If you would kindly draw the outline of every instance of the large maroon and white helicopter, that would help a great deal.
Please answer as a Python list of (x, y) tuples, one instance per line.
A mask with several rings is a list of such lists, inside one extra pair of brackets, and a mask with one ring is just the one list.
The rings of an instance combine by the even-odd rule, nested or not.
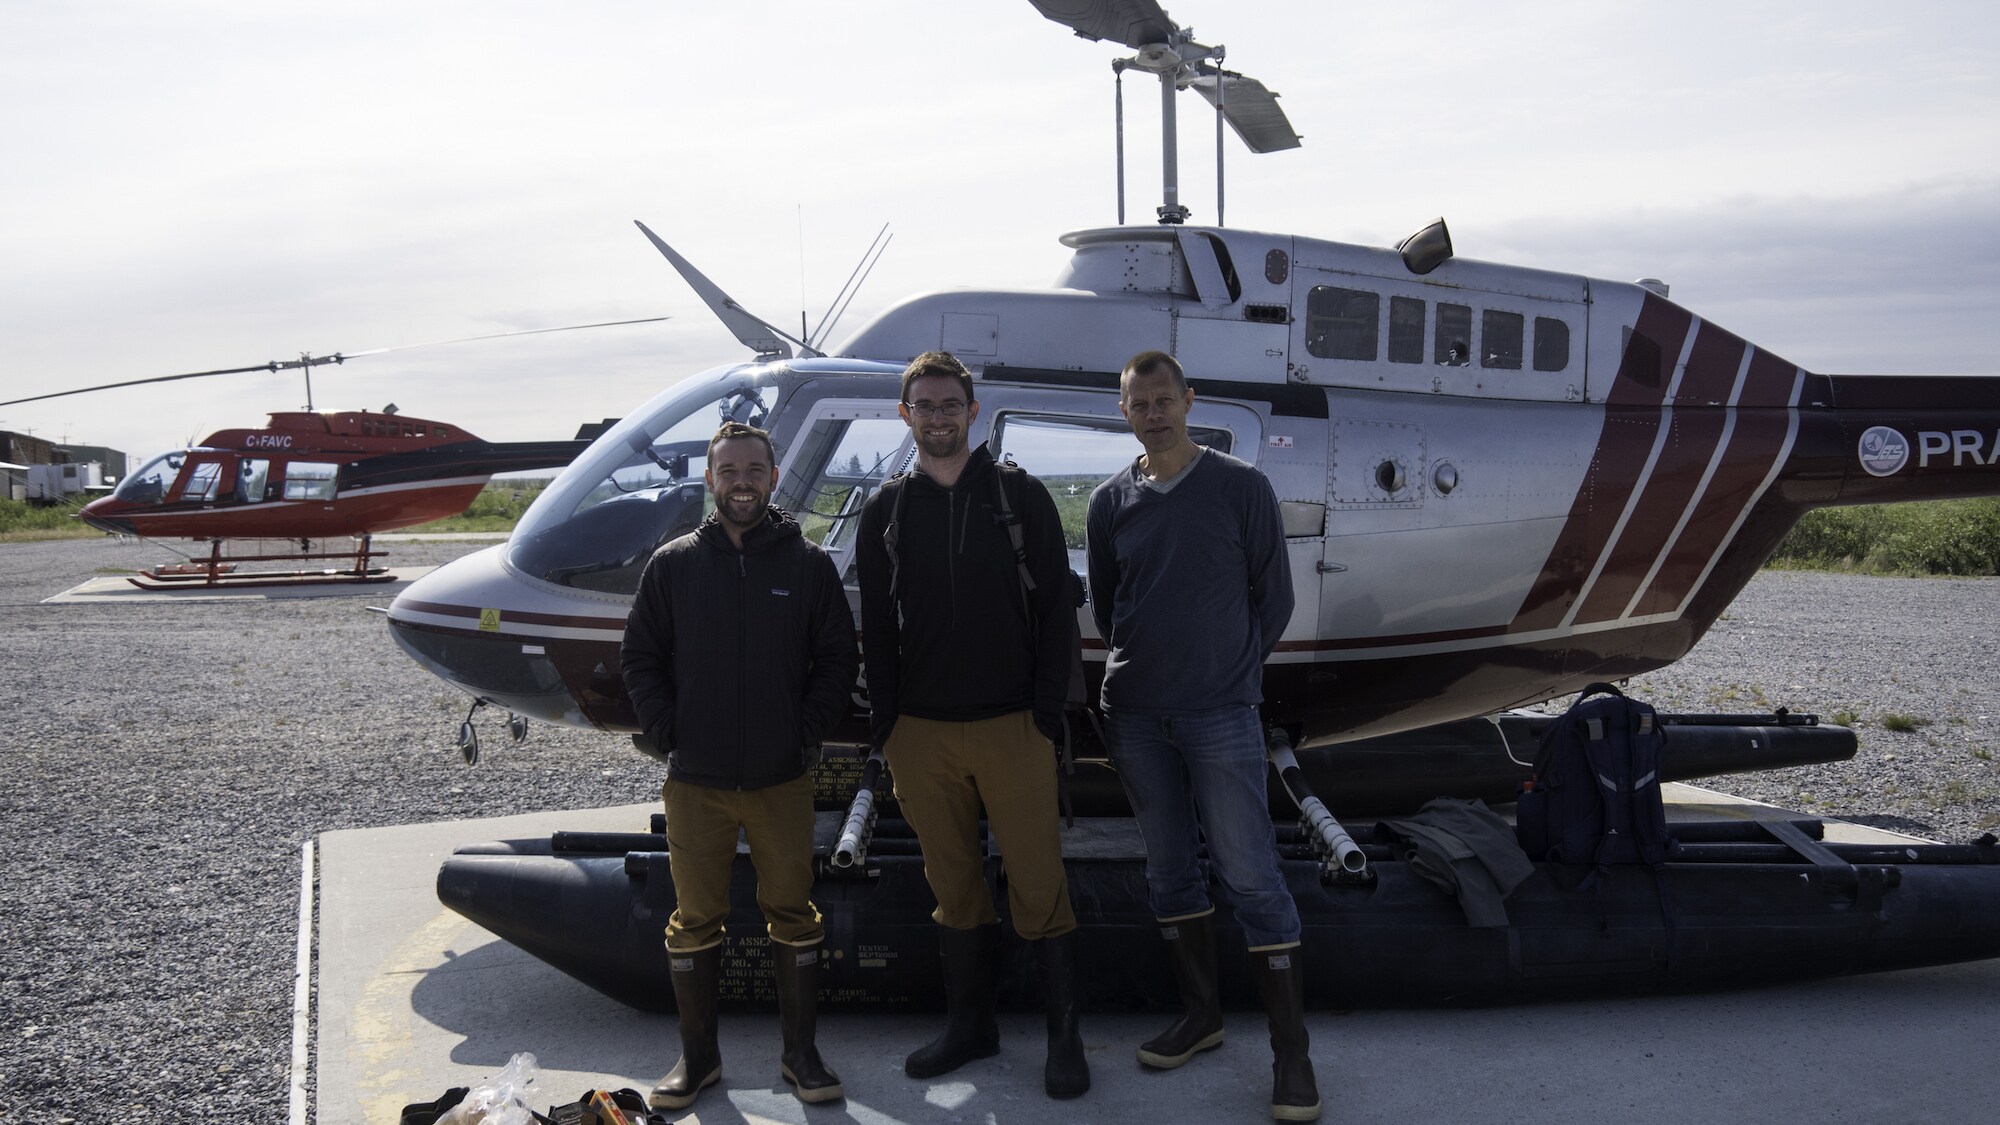
[[(1621, 282), (1457, 258), (1441, 219), (1392, 249), (1186, 222), (1175, 195), (1172, 108), (1176, 91), (1193, 86), (1256, 152), (1299, 143), (1273, 97), (1147, 1), (1033, 0), (1047, 17), (1139, 52), (1119, 65), (1159, 75), (1166, 112), (1166, 198), (1159, 224), (1069, 232), (1070, 263), (1047, 291), (956, 290), (911, 296), (824, 352), (751, 316), (657, 237), (645, 232), (756, 356), (683, 379), (609, 430), (541, 495), (508, 542), (444, 567), (401, 593), (387, 613), (395, 640), (423, 666), (479, 700), (550, 722), (628, 732), (636, 725), (618, 673), (618, 645), (641, 568), (656, 546), (700, 517), (704, 444), (723, 419), (767, 426), (782, 453), (778, 504), (796, 513), (852, 582), (859, 509), (873, 489), (914, 459), (896, 404), (900, 366), (919, 352), (944, 347), (974, 368), (982, 410), (970, 437), (1042, 477), (1057, 496), (1080, 572), (1087, 493), (1138, 452), (1116, 404), (1117, 372), (1136, 351), (1164, 347), (1182, 360), (1198, 396), (1189, 422), (1197, 440), (1258, 464), (1281, 498), (1298, 607), (1265, 672), (1266, 718), (1303, 749), (1340, 746), (1368, 764), (1335, 789), (1351, 802), (1434, 793), (1491, 794), (1495, 760), (1508, 793), (1531, 752), (1501, 713), (1669, 664), (1690, 651), (1805, 511), (1823, 506), (2000, 493), (2000, 379), (1824, 375), (1806, 371), (1675, 304), (1659, 281)], [(1734, 732), (1673, 771), (1682, 778), (1853, 752), (1852, 736), (1778, 717)], [(1103, 658), (1088, 612), (1078, 612), (1088, 654)], [(864, 739), (860, 695), (847, 737)]]

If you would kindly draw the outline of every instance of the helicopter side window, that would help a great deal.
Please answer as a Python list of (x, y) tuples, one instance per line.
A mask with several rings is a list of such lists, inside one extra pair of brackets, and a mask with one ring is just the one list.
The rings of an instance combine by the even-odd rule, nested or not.
[(1380, 310), (1380, 296), (1373, 292), (1327, 286), (1315, 286), (1308, 295), (1306, 336), (1307, 351), (1317, 357), (1371, 361), (1377, 360)]
[(1436, 307), (1436, 331), (1434, 341), (1434, 363), (1445, 366), (1467, 366), (1471, 363), (1472, 323), (1470, 306), (1440, 302)]
[(1388, 359), (1395, 363), (1417, 364), (1422, 363), (1426, 313), (1426, 302), (1421, 299), (1397, 296), (1391, 298), (1388, 352)]
[(246, 458), (240, 461), (238, 469), (238, 482), (236, 493), (240, 502), (255, 503), (265, 499), (268, 485), (270, 462), (266, 459)]
[(1481, 367), (1495, 369), (1518, 370), (1522, 367), (1524, 322), (1523, 314), (1490, 309), (1482, 312), (1482, 342)]
[(1563, 320), (1545, 317), (1535, 317), (1534, 369), (1539, 372), (1555, 372), (1564, 370), (1568, 366), (1570, 349), (1569, 325)]
[(332, 500), (336, 491), (337, 465), (327, 463), (293, 462), (286, 467), (284, 477), (284, 499), (292, 501)]
[(798, 455), (782, 481), (777, 504), (797, 517), (805, 536), (834, 553), (847, 550), (858, 527), (862, 506), (884, 479), (906, 468), (911, 452), (909, 428), (899, 417), (879, 418), (820, 418), (800, 437)]
[[(1092, 490), (1135, 460), (1136, 446), (1129, 426), (1120, 418), (1045, 415), (1005, 412), (996, 421), (990, 443), (997, 459), (1012, 461), (1042, 481), (1054, 501), (1061, 520), (1072, 568), (1081, 573), (1085, 570), (1086, 515)], [(1189, 436), (1199, 445), (1228, 453), (1233, 438), (1229, 430), (1215, 427), (1189, 426)]]
[(200, 461), (192, 467), (180, 491), (180, 499), (186, 501), (213, 501), (216, 497), (221, 477), (222, 464), (214, 460)]

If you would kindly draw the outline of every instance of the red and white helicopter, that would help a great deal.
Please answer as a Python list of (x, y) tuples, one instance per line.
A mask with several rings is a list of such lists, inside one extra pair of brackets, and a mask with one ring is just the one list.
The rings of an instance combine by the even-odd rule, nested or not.
[[(545, 721), (628, 732), (635, 724), (617, 669), (625, 615), (647, 556), (702, 512), (701, 455), (720, 420), (737, 419), (770, 428), (782, 456), (778, 504), (797, 514), (853, 584), (854, 542), (865, 497), (914, 458), (896, 403), (900, 367), (916, 354), (942, 346), (974, 368), (982, 410), (970, 436), (1051, 484), (1081, 566), (1084, 498), (1138, 452), (1117, 406), (1117, 373), (1135, 352), (1164, 347), (1182, 360), (1198, 397), (1189, 421), (1196, 439), (1258, 464), (1281, 498), (1298, 607), (1265, 671), (1265, 716), (1299, 746), (1388, 752), (1415, 788), (1376, 788), (1367, 769), (1330, 787), (1353, 804), (1444, 792), (1509, 794), (1532, 750), (1498, 714), (1673, 663), (1696, 644), (1804, 512), (1819, 506), (2000, 494), (2000, 379), (1831, 376), (1806, 371), (1677, 305), (1659, 281), (1628, 283), (1455, 257), (1441, 219), (1390, 250), (1273, 232), (1187, 225), (1175, 194), (1169, 113), (1166, 199), (1159, 224), (1082, 230), (1061, 237), (1074, 255), (1050, 290), (952, 290), (909, 297), (824, 353), (751, 316), (648, 230), (647, 234), (757, 357), (683, 379), (607, 432), (542, 494), (508, 542), (439, 569), (397, 596), (387, 615), (394, 638), (419, 664), (478, 699)], [(1122, 65), (1159, 75), (1168, 108), (1177, 89), (1197, 88), (1255, 152), (1299, 143), (1269, 91), (1230, 71), (1150, 0), (1086, 3), (1033, 0), (1047, 17), (1138, 51)], [(1674, 767), (1678, 778), (1853, 753), (1852, 735), (1776, 715), (1716, 742), (1713, 755)], [(1104, 657), (1088, 613), (1079, 611), (1088, 656)], [(864, 739), (860, 698), (848, 737)]]
[[(310, 368), (400, 348), (315, 356), (254, 366), (148, 378), (32, 396), (1, 405), (170, 381), (258, 371), (301, 370), (306, 376), (306, 409), (271, 413), (265, 427), (219, 430), (193, 445), (155, 455), (76, 515), (103, 531), (155, 539), (184, 538), (211, 543), (208, 557), (142, 571), (131, 582), (149, 588), (236, 586), (388, 581), (392, 578), (373, 545), (372, 535), (452, 516), (465, 510), (496, 473), (561, 468), (582, 452), (603, 425), (586, 424), (572, 440), (501, 443), (487, 442), (455, 425), (401, 414), (393, 404), (380, 411), (313, 411)], [(297, 548), (269, 554), (224, 554), (224, 544), (232, 540), (296, 541)], [(661, 320), (648, 319), (471, 337), (485, 339)], [(351, 536), (351, 549), (327, 549), (324, 540)], [(245, 564), (307, 564), (303, 569), (241, 568)]]

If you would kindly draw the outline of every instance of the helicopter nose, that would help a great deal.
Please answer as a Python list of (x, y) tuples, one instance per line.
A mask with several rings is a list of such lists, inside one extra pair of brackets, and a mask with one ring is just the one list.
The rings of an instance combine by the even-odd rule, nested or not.
[(461, 558), (417, 580), (394, 599), (387, 612), (391, 634), (400, 648), (421, 666), (466, 693), (528, 717), (569, 725), (634, 729), (618, 676), (618, 648), (623, 636), (624, 606), (581, 602), (522, 578), (506, 566), (504, 544)]
[(111, 501), (101, 499), (88, 504), (77, 513), (78, 518), (90, 526), (114, 535), (132, 535), (137, 534), (134, 525), (130, 520), (113, 515), (108, 509), (113, 505)]

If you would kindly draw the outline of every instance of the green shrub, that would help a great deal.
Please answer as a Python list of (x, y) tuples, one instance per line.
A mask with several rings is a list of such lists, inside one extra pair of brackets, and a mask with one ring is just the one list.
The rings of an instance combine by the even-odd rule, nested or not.
[(1960, 575), (1989, 575), (2000, 571), (2000, 498), (1986, 498), (1820, 509), (1805, 514), (1780, 544), (1770, 560), (1774, 565), (1826, 569), (1852, 569), (1873, 573)]

